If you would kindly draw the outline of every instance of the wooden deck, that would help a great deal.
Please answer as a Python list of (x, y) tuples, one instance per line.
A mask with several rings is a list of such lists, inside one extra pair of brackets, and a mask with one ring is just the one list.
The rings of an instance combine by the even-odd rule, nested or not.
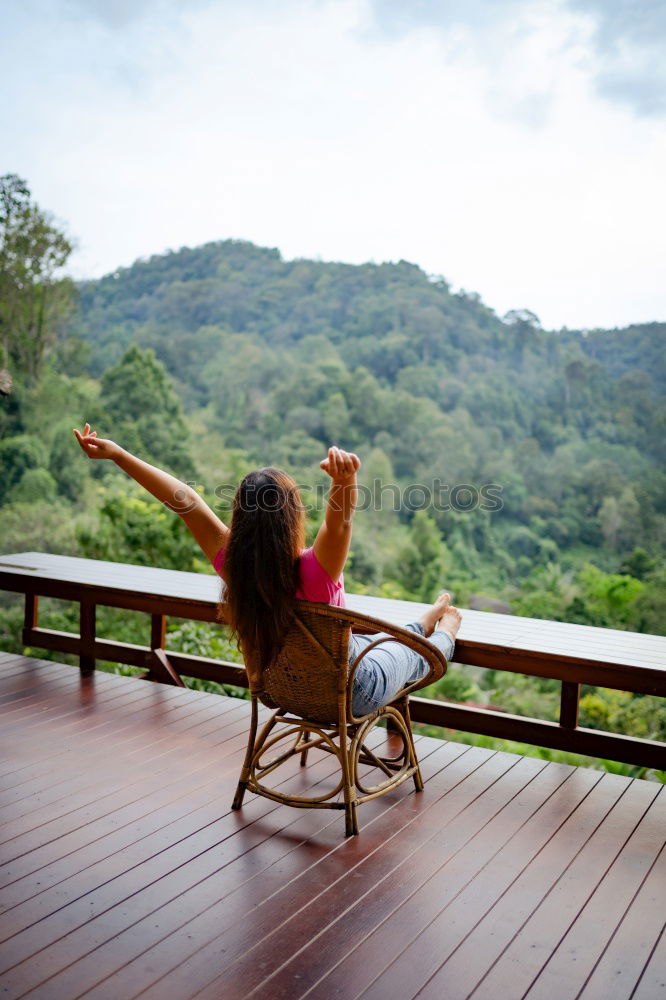
[[(666, 790), (658, 784), (425, 738), (417, 741), (427, 788), (419, 796), (407, 785), (360, 808), (361, 836), (345, 840), (343, 813), (293, 810), (250, 795), (240, 813), (229, 811), (244, 746), (249, 706), (245, 702), (98, 672), (83, 678), (77, 668), (0, 653), (0, 706), (2, 809), (0, 832), (0, 984), (2, 997), (185, 1000), (189, 998), (336, 998), (521, 999), (650, 1000), (666, 996)], [(294, 773), (292, 780), (305, 786), (328, 779), (330, 757)]]

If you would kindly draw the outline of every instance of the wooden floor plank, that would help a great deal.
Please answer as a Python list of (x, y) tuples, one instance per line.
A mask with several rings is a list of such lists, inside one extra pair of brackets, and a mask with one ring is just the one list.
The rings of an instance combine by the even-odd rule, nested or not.
[[(53, 865), (35, 873), (34, 878), (51, 884), (42, 890), (39, 904), (47, 913), (50, 905), (49, 899), (44, 899), (51, 889), (58, 889), (53, 901), (73, 900), (104, 884), (123, 872), (142, 863), (164, 850), (182, 842), (188, 837), (218, 821), (222, 812), (228, 812), (229, 802), (220, 796), (220, 773), (211, 774), (208, 768), (195, 785), (188, 779), (187, 790), (181, 788), (181, 797), (162, 807), (163, 819), (151, 813), (147, 820), (113, 832), (91, 845), (87, 845)], [(151, 802), (157, 798), (153, 792)], [(16, 888), (16, 883), (9, 891)]]
[[(290, 838), (271, 839), (257, 820), (270, 813), (274, 819), (284, 823), (284, 829), (288, 830), (296, 825), (298, 813), (265, 801), (256, 803), (256, 816), (245, 828), (263, 850), (248, 864), (249, 845), (247, 838), (233, 849), (241, 852), (231, 870), (227, 858), (223, 868), (212, 871), (208, 877), (173, 899), (159, 906), (135, 923), (126, 919), (116, 928), (117, 933), (78, 961), (50, 979), (43, 989), (45, 997), (51, 990), (66, 995), (76, 985), (85, 987), (88, 995), (93, 996), (98, 992), (94, 988), (95, 984), (115, 971), (122, 959), (139, 953), (147, 941), (163, 937), (172, 920), (181, 925), (189, 912), (199, 915), (206, 897), (217, 899), (228, 890), (228, 874), (236, 881), (250, 870), (256, 878), (256, 863), (266, 864), (267, 848), (275, 848), (282, 856), (296, 850), (299, 844), (298, 837), (293, 844)], [(300, 772), (295, 761), (295, 767), (304, 783), (304, 789), (315, 787), (321, 775), (331, 773), (335, 765), (329, 756), (319, 764)], [(328, 812), (317, 811), (308, 814), (308, 820), (319, 835), (341, 817)], [(139, 916), (149, 894), (145, 894), (137, 906), (132, 907), (132, 915)], [(109, 994), (115, 998), (125, 992), (114, 981)], [(105, 934), (109, 932), (108, 913), (104, 920)], [(160, 892), (164, 893), (166, 881), (159, 885)], [(135, 984), (135, 975), (131, 974), (130, 981)], [(109, 988), (106, 984), (102, 984), (102, 990)], [(335, 836), (339, 840), (339, 826)], [(35, 995), (41, 995), (41, 988)]]
[[(1, 718), (3, 737), (8, 753), (2, 765), (3, 781), (11, 783), (11, 775), (22, 768), (43, 761), (54, 740), (46, 738), (47, 730), (63, 742), (66, 737), (75, 736), (78, 746), (92, 728), (97, 727), (99, 732), (108, 731), (114, 728), (114, 710), (126, 713), (135, 709), (127, 706), (141, 706), (141, 695), (134, 690), (121, 688), (109, 689), (102, 694), (83, 694), (78, 687), (73, 687), (70, 691), (54, 696), (47, 707), (37, 706), (29, 718), (25, 712), (15, 721), (5, 718)], [(20, 740), (20, 756), (16, 751)]]
[(1, 713), (3, 731), (6, 739), (14, 732), (21, 738), (22, 758), (28, 758), (30, 750), (34, 747), (38, 750), (43, 744), (43, 733), (42, 726), (53, 723), (61, 728), (97, 706), (110, 705), (121, 697), (138, 700), (145, 697), (137, 686), (117, 684), (110, 680), (95, 684), (88, 683), (88, 678), (72, 679), (62, 683), (57, 691), (51, 692), (47, 685), (40, 686), (24, 703)]
[[(522, 869), (491, 906), (476, 893), (477, 908), (470, 906), (468, 896), (462, 894), (447, 915), (447, 919), (456, 919), (456, 937), (465, 926), (464, 937), (422, 990), (424, 1000), (438, 996), (445, 978), (454, 996), (468, 996), (487, 970), (499, 956), (515, 934), (566, 870), (630, 786), (614, 775), (605, 774), (575, 811), (549, 838), (547, 842), (525, 863), (525, 857), (517, 859)], [(479, 961), (479, 948), (483, 941), (483, 957)]]
[[(50, 897), (76, 899), (78, 883), (88, 888), (91, 877), (104, 882), (122, 873), (142, 859), (160, 851), (163, 846), (171, 846), (198, 829), (206, 826), (228, 809), (232, 794), (220, 797), (221, 779), (236, 779), (239, 739), (228, 733), (216, 756), (216, 768), (211, 770), (210, 761), (178, 782), (174, 779), (163, 789), (172, 799), (167, 807), (162, 807), (163, 823), (156, 829), (157, 817), (153, 814), (165, 798), (158, 783), (153, 785), (146, 797), (146, 805), (151, 807), (147, 823), (133, 823), (129, 827), (117, 825), (92, 844), (88, 842), (49, 866), (49, 871), (43, 868), (13, 884), (5, 894), (17, 907), (11, 919), (22, 919), (26, 925), (40, 917), (42, 908), (48, 910)], [(241, 718), (235, 735), (242, 740), (246, 733), (240, 729), (245, 723)], [(25, 894), (25, 906), (14, 900), (17, 891)], [(56, 892), (49, 892), (50, 880)], [(37, 891), (38, 884), (44, 887)]]
[[(174, 695), (175, 688), (164, 689), (162, 685), (135, 682), (128, 690), (121, 686), (111, 691), (105, 691), (103, 697), (91, 696), (86, 704), (78, 712), (70, 712), (69, 717), (49, 718), (42, 719), (42, 727), (36, 726), (31, 734), (36, 742), (43, 740), (43, 726), (48, 723), (61, 738), (75, 732), (77, 740), (86, 742), (91, 731), (95, 729), (94, 738), (101, 734), (108, 736), (111, 731), (118, 732), (125, 730), (131, 721), (131, 732), (136, 731), (137, 713), (145, 713), (142, 722), (153, 725), (168, 721), (167, 715), (175, 710), (180, 714), (189, 714), (204, 704), (208, 709), (214, 707), (214, 695), (202, 695), (197, 692), (190, 693), (199, 697), (182, 700)], [(158, 693), (151, 690), (158, 687)]]
[(10, 675), (7, 671), (2, 670), (2, 693), (0, 697), (0, 712), (4, 713), (8, 709), (15, 707), (17, 701), (30, 697), (38, 689), (43, 692), (61, 689), (66, 685), (80, 683), (80, 673), (78, 669), (67, 668), (67, 672), (50, 670), (42, 671), (25, 669), (18, 669)]
[[(109, 738), (113, 738), (114, 746), (122, 746), (126, 740), (141, 739), (157, 745), (155, 734), (160, 733), (167, 740), (165, 725), (177, 721), (176, 729), (189, 730), (190, 723), (180, 727), (180, 719), (191, 718), (194, 725), (217, 718), (220, 713), (215, 704), (216, 695), (200, 695), (198, 699), (190, 701), (167, 700), (156, 702), (152, 697), (130, 690), (109, 692), (107, 698), (97, 698), (94, 707), (95, 718), (89, 708), (81, 710), (81, 719), (75, 719), (77, 744), (86, 748), (107, 746)], [(65, 725), (62, 721), (43, 718), (40, 731), (41, 743), (59, 741), (67, 747), (65, 738), (73, 735), (71, 724)], [(159, 687), (145, 683), (139, 686), (140, 692), (149, 687)], [(44, 739), (48, 724), (49, 740)], [(22, 740), (22, 753), (26, 743)], [(36, 761), (35, 766), (38, 774), (39, 770)]]
[[(644, 817), (648, 815), (659, 788), (655, 783), (634, 782), (627, 790), (560, 877), (535, 908), (492, 968), (472, 995), (477, 1000), (488, 1000), (512, 989), (541, 1000), (550, 996), (556, 984), (561, 997), (576, 997), (615, 926), (622, 915), (623, 909), (614, 918), (612, 909), (620, 904), (621, 888), (610, 875), (614, 861), (619, 859)], [(649, 867), (658, 852), (646, 853), (666, 815), (653, 812), (645, 832), (648, 838), (638, 838), (639, 860)], [(603, 882), (607, 882), (599, 903), (607, 905), (597, 913), (599, 919), (581, 932), (580, 926), (574, 931), (576, 924), (586, 923), (589, 915), (581, 916)], [(570, 952), (563, 960), (553, 962), (548, 972), (541, 972), (557, 948), (568, 936)], [(585, 940), (585, 956), (577, 955), (574, 941)], [(621, 875), (621, 866), (616, 866), (615, 876)], [(593, 916), (598, 909), (592, 906)], [(631, 853), (626, 860), (631, 864)]]
[(0, 670), (4, 674), (4, 670), (10, 671), (15, 663), (18, 661), (28, 667), (32, 667), (32, 665), (40, 662), (35, 658), (22, 654), (5, 651), (1, 651), (0, 654)]
[(39, 678), (30, 684), (21, 684), (3, 704), (0, 708), (0, 712), (3, 722), (3, 732), (9, 734), (16, 728), (39, 713), (46, 712), (46, 718), (55, 718), (63, 712), (58, 710), (61, 705), (72, 712), (77, 706), (76, 702), (68, 700), (73, 692), (80, 691), (82, 697), (95, 690), (100, 691), (110, 684), (110, 680), (98, 680), (80, 675), (72, 670), (69, 675)]
[[(638, 880), (647, 875), (663, 846), (666, 829), (666, 796), (659, 786), (637, 781), (630, 791), (638, 787), (651, 802), (631, 835), (614, 858), (608, 858), (607, 872), (599, 885), (591, 889), (589, 868), (576, 874), (572, 868), (571, 876), (578, 879), (578, 885), (557, 887), (570, 894), (565, 903), (571, 914), (575, 912), (575, 896), (587, 893), (589, 898), (572, 923), (551, 956), (538, 972), (538, 976), (526, 995), (532, 1000), (548, 1000), (556, 989), (563, 1000), (578, 995), (610, 941), (631, 903)], [(527, 969), (539, 964), (534, 961), (538, 947), (532, 920), (527, 929), (528, 937), (517, 938), (512, 945), (514, 977), (516, 964), (522, 946), (531, 961), (521, 958), (521, 979), (526, 979)], [(550, 915), (550, 923), (543, 929), (550, 937), (548, 949), (553, 950), (558, 929), (553, 918), (553, 901), (549, 901), (546, 917)], [(630, 807), (630, 800), (625, 796), (622, 801), (623, 813)], [(596, 837), (596, 849), (603, 850), (601, 837)], [(581, 857), (582, 862), (594, 865), (595, 859)], [(613, 823), (617, 830), (621, 824), (619, 816)], [(636, 803), (638, 810), (642, 806), (639, 798)]]
[[(104, 790), (91, 802), (89, 796), (84, 796), (85, 801), (61, 815), (50, 817), (46, 814), (42, 824), (22, 833), (20, 819), (10, 831), (13, 835), (11, 850), (7, 845), (3, 849), (3, 861), (11, 861), (79, 829), (88, 827), (96, 820), (110, 815), (114, 821), (117, 813), (133, 803), (142, 800), (146, 793), (146, 787), (150, 789), (155, 786), (137, 771), (127, 777), (121, 791), (109, 798), (104, 796)], [(154, 769), (153, 776), (161, 776), (161, 780), (170, 781), (176, 771), (189, 767), (189, 757), (198, 758), (202, 764), (214, 768), (218, 758), (215, 745), (203, 745), (197, 747), (172, 746), (163, 750), (160, 761), (160, 767)], [(241, 750), (246, 740), (240, 735), (237, 741), (237, 751)], [(220, 735), (220, 741), (225, 737)]]
[[(60, 720), (53, 724), (53, 731), (65, 748), (69, 745), (66, 738), (76, 738), (76, 746), (87, 749), (101, 745), (108, 746), (110, 739), (115, 746), (118, 741), (141, 738), (147, 734), (155, 742), (155, 733), (164, 731), (163, 721), (168, 721), (169, 703), (156, 704), (147, 696), (134, 690), (116, 692), (115, 697), (97, 701), (99, 710), (93, 714), (84, 712), (80, 718), (75, 718), (73, 723)], [(186, 701), (179, 706), (177, 702), (172, 703), (174, 709), (180, 707), (179, 715), (192, 715), (201, 711), (211, 709), (208, 718), (215, 719), (217, 714), (214, 703)], [(35, 729), (35, 747), (44, 747), (44, 727)], [(143, 684), (140, 688), (141, 693), (147, 685)], [(22, 739), (22, 752), (26, 744)], [(201, 720), (195, 719), (196, 725)]]
[[(497, 849), (519, 822), (522, 802), (531, 798), (527, 790), (537, 785), (537, 779), (546, 766), (544, 761), (523, 758), (477, 798), (451, 822), (446, 825), (397, 869), (390, 872), (380, 895), (370, 883), (365, 896), (327, 924), (322, 921), (316, 938), (303, 948), (274, 975), (262, 983), (257, 996), (291, 997), (299, 996), (313, 986), (322, 986), (322, 979), (337, 967), (341, 957), (353, 952), (367, 935), (367, 926), (380, 927), (382, 969), (386, 966), (387, 943), (394, 938), (399, 942), (403, 940), (402, 928), (412, 925), (412, 915), (418, 921), (422, 916), (422, 906), (408, 908), (427, 886), (428, 898), (439, 905), (439, 885), (449, 887), (455, 879), (455, 865), (465, 857), (473, 857), (475, 866), (479, 864), (484, 832)], [(545, 795), (552, 793), (565, 779), (569, 772), (564, 767), (558, 775), (555, 767), (551, 771)], [(371, 964), (380, 957), (371, 947), (363, 956)], [(365, 963), (362, 958), (356, 966), (363, 981)], [(530, 803), (528, 811), (537, 808)], [(508, 802), (515, 807), (507, 809)]]
[[(53, 752), (11, 773), (6, 774), (0, 787), (3, 799), (15, 788), (26, 788), (31, 781), (44, 781), (47, 785), (51, 785), (50, 776), (62, 772), (62, 765), (71, 753), (66, 744), (57, 754)], [(178, 713), (177, 719), (179, 731), (187, 731), (196, 726), (200, 737), (205, 731), (203, 727), (209, 723), (218, 723), (222, 713), (216, 709), (215, 704), (195, 702), (182, 707), (186, 710)], [(139, 748), (137, 741), (137, 728), (134, 724), (134, 703), (129, 692), (125, 697), (130, 699), (122, 703), (124, 727), (114, 729), (114, 755), (119, 752), (128, 753), (133, 742)], [(81, 737), (80, 746), (85, 748), (86, 760), (91, 753), (97, 758), (102, 755), (108, 757), (108, 735), (110, 723), (106, 722), (101, 732), (99, 725), (90, 727)], [(153, 733), (147, 734), (141, 730), (139, 734), (145, 746), (146, 740), (153, 740)], [(7, 802), (12, 801), (12, 793), (7, 798)], [(212, 724), (209, 731), (215, 730)]]
[[(121, 755), (129, 761), (133, 754), (141, 753), (144, 757), (156, 743), (154, 734), (168, 725), (170, 734), (187, 733), (193, 728), (198, 727), (197, 739), (203, 735), (202, 725), (212, 722), (219, 722), (221, 714), (216, 705), (203, 700), (176, 704), (166, 712), (160, 711), (154, 720), (142, 720), (144, 724), (149, 721), (150, 728), (137, 728), (135, 714), (137, 710), (133, 702), (124, 701), (120, 704), (114, 702), (113, 710), (122, 712), (122, 726), (113, 730), (114, 761)], [(7, 822), (14, 814), (9, 805), (29, 797), (40, 803), (47, 801), (39, 794), (48, 789), (51, 795), (67, 794), (69, 789), (62, 787), (64, 782), (73, 780), (73, 769), (63, 768), (63, 761), (52, 754), (51, 763), (47, 760), (34, 765), (11, 778), (7, 777), (7, 783), (1, 794), (4, 803), (3, 822)], [(97, 764), (109, 759), (107, 731), (104, 738), (80, 743), (86, 752), (86, 767), (83, 775), (80, 768), (75, 769), (79, 780), (97, 771)]]
[(16, 880), (33, 875), (39, 880), (41, 871), (46, 871), (47, 867), (74, 858), (73, 864), (77, 866), (81, 851), (104, 852), (105, 846), (97, 846), (113, 837), (112, 848), (120, 836), (122, 844), (132, 843), (134, 834), (137, 840), (151, 831), (160, 830), (168, 817), (178, 815), (182, 807), (182, 794), (191, 794), (198, 787), (208, 787), (208, 776), (213, 775), (218, 786), (223, 777), (224, 758), (233, 754), (234, 763), (228, 767), (238, 769), (238, 755), (245, 743), (245, 732), (239, 720), (238, 728), (229, 726), (220, 742), (215, 765), (212, 769), (210, 759), (201, 755), (190, 755), (189, 765), (178, 778), (172, 774), (167, 783), (152, 786), (150, 797), (138, 796), (122, 806), (60, 836), (54, 841), (49, 841), (9, 862), (0, 872), (6, 885), (13, 885)]
[[(107, 731), (105, 739), (91, 742), (83, 741), (78, 745), (85, 754), (85, 767), (70, 768), (62, 755), (52, 755), (50, 766), (48, 760), (42, 761), (15, 777), (2, 791), (4, 807), (0, 833), (2, 837), (2, 826), (17, 817), (27, 815), (68, 795), (73, 788), (67, 787), (78, 780), (78, 791), (82, 790), (87, 780), (92, 781), (97, 774), (103, 780), (104, 763), (110, 760)], [(113, 732), (113, 760), (123, 758), (129, 763), (133, 754), (151, 751), (153, 745), (152, 733), (137, 729), (132, 723), (134, 712), (132, 704), (125, 702), (123, 716), (127, 724)], [(180, 722), (188, 722), (192, 712), (187, 712), (184, 719), (181, 714), (169, 724), (173, 731), (178, 731)], [(112, 762), (109, 768), (115, 768)]]
[[(79, 789), (65, 798), (59, 798), (54, 802), (41, 805), (26, 814), (10, 820), (0, 827), (0, 844), (21, 840), (21, 844), (6, 850), (18, 850), (22, 855), (28, 849), (52, 839), (56, 829), (59, 837), (65, 829), (70, 829), (72, 822), (77, 823), (82, 819), (88, 821), (93, 811), (100, 813), (117, 808), (125, 802), (128, 796), (139, 794), (142, 786), (152, 789), (151, 778), (144, 777), (139, 769), (132, 770), (128, 767), (126, 776), (116, 772), (114, 780), (108, 780), (108, 770), (100, 774), (100, 784), (82, 782)], [(177, 775), (186, 764), (186, 757), (178, 746), (164, 747), (161, 754), (151, 757), (152, 762), (159, 759), (161, 767), (154, 772), (163, 776), (163, 780), (170, 780), (170, 774)], [(211, 753), (210, 762), (212, 766), (215, 755)]]
[(650, 956), (635, 990), (630, 1000), (653, 1000), (666, 996), (666, 924), (665, 924)]
[[(198, 815), (218, 817), (221, 809), (229, 805), (221, 796), (220, 780), (225, 770), (235, 776), (237, 769), (237, 751), (247, 729), (247, 717), (240, 717), (225, 735), (228, 748), (220, 744), (215, 770), (200, 763), (182, 775), (170, 774), (167, 782), (153, 783), (146, 801), (146, 808), (152, 807), (147, 822), (113, 827), (108, 833), (92, 842), (88, 841), (55, 861), (49, 853), (50, 863), (45, 867), (40, 867), (8, 884), (2, 895), (6, 908), (18, 906), (40, 894), (39, 907), (48, 909), (51, 896), (72, 898), (77, 880), (90, 877), (92, 864), (119, 873), (132, 861), (134, 848), (141, 844), (149, 850), (163, 839), (172, 842), (178, 839), (178, 821), (184, 822), (189, 830)], [(157, 810), (161, 808), (162, 827)], [(143, 844), (148, 837), (150, 845)], [(232, 742), (233, 735), (239, 738)]]
[[(120, 869), (120, 873), (124, 872), (133, 860), (136, 861), (133, 857), (131, 851), (124, 851), (122, 859), (123, 865)], [(233, 779), (235, 783), (237, 775), (237, 763), (234, 761), (233, 770)], [(195, 823), (196, 814), (196, 810), (189, 815), (190, 824)], [(173, 848), (173, 830), (169, 838), (169, 846)], [(44, 904), (43, 898), (36, 901), (36, 905), (40, 906)], [(12, 947), (16, 950), (16, 939), (13, 939)], [(35, 919), (39, 919), (40, 915), (38, 912), (34, 914)], [(16, 909), (25, 913), (25, 907)], [(326, 758), (328, 767), (330, 764), (330, 758)], [(219, 817), (219, 804), (216, 812)], [(231, 797), (231, 792), (228, 797), (230, 802)], [(99, 878), (99, 871), (95, 876)], [(16, 911), (11, 915), (16, 916)], [(226, 811), (228, 812), (228, 801)], [(89, 871), (87, 877), (91, 876)], [(294, 815), (292, 810), (291, 815)]]
[[(91, 718), (85, 728), (78, 728), (74, 733), (70, 728), (58, 727), (53, 724), (43, 726), (43, 740), (52, 750), (53, 756), (57, 752), (68, 760), (71, 756), (72, 741), (76, 740), (75, 747), (86, 755), (90, 753), (118, 746), (130, 752), (140, 752), (143, 745), (157, 747), (161, 741), (169, 738), (170, 727), (163, 724), (166, 717), (162, 710), (153, 708), (146, 701), (126, 701), (127, 694), (122, 699), (108, 706), (106, 712)], [(215, 727), (207, 724), (222, 716), (222, 712), (216, 713), (214, 706), (204, 706), (206, 714), (196, 705), (184, 703), (185, 710), (170, 718), (177, 719), (188, 717), (186, 724), (179, 727), (187, 737), (187, 731), (201, 725), (203, 735), (205, 731), (213, 733)], [(31, 748), (29, 767), (34, 768), (37, 774), (42, 763), (41, 757), (32, 758)], [(234, 707), (248, 704), (235, 699), (227, 699), (223, 711), (227, 711), (227, 701)], [(184, 742), (177, 733), (178, 742)], [(25, 747), (21, 744), (23, 754)]]
[[(40, 688), (47, 692), (46, 708), (41, 703), (39, 697), (33, 698), (25, 705), (21, 704), (2, 713), (3, 729), (6, 733), (21, 732), (23, 739), (39, 739), (41, 722), (55, 723), (59, 728), (77, 723), (82, 715), (89, 715), (96, 711), (102, 711), (107, 703), (111, 706), (116, 700), (129, 692), (149, 705), (155, 706), (166, 705), (173, 700), (176, 688), (147, 683), (137, 684), (136, 679), (109, 674), (75, 677), (52, 693), (48, 690), (48, 682)], [(77, 697), (70, 696), (73, 689)]]
[(8, 654), (0, 653), (0, 677), (4, 690), (5, 682), (8, 686), (17, 679), (27, 681), (40, 675), (48, 669), (51, 675), (64, 676), (68, 670), (74, 669), (55, 661), (43, 660), (18, 654)]
[[(506, 893), (534, 859), (538, 858), (550, 843), (557, 831), (573, 820), (593, 795), (602, 778), (598, 773), (576, 769), (571, 775), (501, 849), (485, 867), (476, 867), (473, 859), (467, 859), (462, 887), (448, 899), (446, 893), (427, 926), (416, 925), (415, 932), (404, 935), (393, 961), (388, 960), (386, 970), (364, 991), (363, 996), (378, 997), (392, 984), (398, 989), (404, 989), (406, 996), (411, 996), (421, 989), (426, 990), (446, 960), (451, 957), (496, 901)], [(487, 958), (488, 944), (485, 940), (481, 955), (475, 953), (472, 960), (474, 969), (481, 962), (491, 961)], [(447, 987), (452, 998), (462, 995), (451, 979)], [(601, 796), (601, 806), (607, 805), (607, 796)], [(595, 816), (596, 799), (592, 799), (592, 811)], [(489, 943), (495, 946), (491, 935)]]
[[(470, 868), (473, 875), (488, 868), (507, 842), (554, 797), (560, 788), (574, 773), (573, 769), (564, 765), (552, 764), (536, 769), (539, 762), (533, 761), (534, 777), (512, 796), (501, 800), (499, 810), (481, 825), (480, 816), (471, 808), (461, 816), (461, 841), (457, 848), (451, 837), (452, 831), (447, 832), (443, 847), (437, 851), (433, 862), (428, 855), (420, 854), (410, 861), (403, 876), (406, 882), (404, 900), (392, 910), (385, 906), (383, 897), (375, 903), (371, 897), (366, 925), (359, 919), (355, 935), (349, 943), (349, 951), (339, 948), (336, 964), (312, 988), (308, 996), (320, 1000), (336, 995), (350, 997), (360, 995), (389, 965), (387, 942), (396, 942), (398, 951), (425, 929), (470, 881)], [(425, 868), (421, 879), (417, 878), (419, 868)], [(479, 799), (475, 806), (483, 805)], [(500, 783), (494, 789), (500, 791)]]
[(62, 735), (86, 730), (89, 726), (91, 717), (95, 716), (105, 721), (104, 714), (107, 708), (112, 711), (114, 703), (129, 694), (138, 702), (140, 701), (148, 707), (152, 704), (147, 696), (129, 687), (126, 692), (122, 686), (112, 686), (108, 684), (103, 691), (95, 690), (92, 685), (85, 684), (88, 678), (84, 678), (82, 683), (65, 692), (59, 692), (47, 700), (46, 707), (35, 704), (9, 712), (3, 718), (3, 732), (8, 740), (20, 738), (27, 746), (43, 744), (44, 726), (53, 724)]
[[(631, 996), (634, 987), (639, 981), (647, 964), (652, 959), (652, 978), (666, 978), (666, 967), (658, 968), (653, 950), (663, 932), (666, 894), (666, 848), (663, 848), (641, 885), (617, 930), (587, 983), (580, 994), (581, 1000), (623, 1000)], [(655, 998), (660, 997), (662, 993), (656, 992)]]
[[(242, 708), (225, 714), (212, 741), (178, 741), (175, 734), (173, 740), (159, 741), (160, 753), (138, 757), (133, 745), (127, 757), (119, 757), (116, 763), (118, 772), (112, 786), (108, 781), (96, 788), (86, 788), (79, 797), (71, 796), (65, 803), (57, 802), (45, 807), (39, 817), (43, 821), (39, 826), (34, 814), (24, 818), (25, 832), (20, 834), (21, 820), (2, 828), (5, 835), (13, 834), (11, 841), (7, 840), (2, 848), (3, 861), (9, 863), (78, 828), (83, 821), (88, 826), (95, 818), (105, 816), (109, 809), (116, 812), (135, 801), (142, 793), (142, 786), (147, 784), (152, 792), (164, 785), (169, 785), (195, 770), (214, 767), (220, 760), (221, 747), (225, 751), (224, 755), (237, 752), (243, 746), (247, 725), (247, 714)], [(228, 748), (223, 746), (228, 740), (235, 740)], [(76, 758), (72, 763), (74, 767), (80, 766)]]

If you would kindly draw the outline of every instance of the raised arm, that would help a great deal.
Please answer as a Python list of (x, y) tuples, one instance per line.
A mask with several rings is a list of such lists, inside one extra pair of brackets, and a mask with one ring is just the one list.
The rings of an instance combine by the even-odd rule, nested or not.
[(357, 496), (357, 482), (356, 475), (361, 463), (355, 454), (343, 451), (336, 447), (330, 447), (327, 458), (319, 464), (331, 478), (332, 482), (324, 520), (317, 534), (313, 547), (316, 558), (334, 582), (338, 581), (343, 571), (350, 545), (352, 533), (352, 522)]
[(208, 559), (212, 562), (219, 549), (226, 546), (229, 532), (227, 527), (192, 487), (166, 472), (136, 457), (109, 439), (98, 438), (96, 432), (90, 430), (90, 425), (86, 423), (82, 434), (75, 428), (74, 433), (82, 449), (89, 458), (111, 460), (157, 499), (180, 516)]

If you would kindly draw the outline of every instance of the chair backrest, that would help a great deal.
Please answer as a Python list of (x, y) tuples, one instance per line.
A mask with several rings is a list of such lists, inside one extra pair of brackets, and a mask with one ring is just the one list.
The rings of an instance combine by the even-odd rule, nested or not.
[(262, 668), (253, 658), (250, 650), (242, 649), (253, 693), (270, 708), (277, 708), (320, 724), (340, 725), (351, 719), (351, 691), (348, 681), (350, 673), (349, 657), (349, 639), (351, 630), (368, 634), (386, 633), (424, 658), (429, 666), (428, 674), (404, 688), (400, 696), (438, 680), (446, 670), (447, 662), (440, 650), (419, 634), (372, 617), (330, 605), (293, 600), (294, 620), (286, 636), (281, 652), (272, 665)]
[(337, 724), (346, 697), (350, 625), (348, 613), (336, 614), (336, 609), (327, 605), (294, 601), (294, 621), (286, 636), (282, 651), (271, 666), (263, 670), (261, 699), (274, 706), (321, 724)]

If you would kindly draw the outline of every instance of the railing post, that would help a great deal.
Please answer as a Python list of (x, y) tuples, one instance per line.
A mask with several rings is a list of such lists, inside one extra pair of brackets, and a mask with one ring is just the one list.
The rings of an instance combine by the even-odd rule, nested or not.
[(166, 616), (158, 613), (151, 613), (151, 630), (150, 645), (151, 651), (156, 649), (165, 648), (166, 640)]
[(151, 613), (151, 628), (150, 651), (147, 658), (148, 673), (147, 678), (153, 680), (182, 687), (186, 686), (169, 661), (165, 653), (166, 637), (166, 616), (158, 613)]
[(31, 631), (38, 626), (38, 605), (39, 599), (38, 595), (30, 593), (25, 593), (24, 620), (22, 640), (25, 645), (31, 645)]
[(579, 701), (581, 685), (578, 683), (567, 681), (562, 681), (561, 688), (561, 698), (559, 723), (561, 727), (572, 729), (577, 728), (579, 717)]
[(96, 605), (92, 602), (81, 600), (80, 605), (80, 632), (79, 661), (80, 669), (83, 674), (92, 673), (95, 669)]

